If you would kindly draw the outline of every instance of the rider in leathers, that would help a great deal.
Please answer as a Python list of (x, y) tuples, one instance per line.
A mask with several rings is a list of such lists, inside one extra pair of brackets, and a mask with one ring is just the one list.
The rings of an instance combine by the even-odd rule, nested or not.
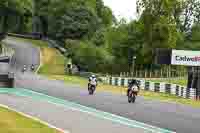
[(139, 90), (139, 85), (137, 81), (138, 80), (133, 79), (129, 81), (128, 86), (127, 95), (128, 97), (129, 92), (134, 85), (136, 85), (138, 88)]
[(89, 78), (88, 88), (89, 90), (90, 82), (95, 80), (96, 84), (97, 87), (97, 80), (95, 75), (93, 75), (90, 77)]

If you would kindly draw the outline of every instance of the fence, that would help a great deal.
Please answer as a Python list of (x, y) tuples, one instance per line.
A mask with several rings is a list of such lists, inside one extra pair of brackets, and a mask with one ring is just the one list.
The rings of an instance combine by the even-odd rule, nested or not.
[(10, 57), (14, 54), (14, 50), (13, 49), (8, 47), (3, 44), (2, 45), (2, 52), (0, 53), (0, 57), (6, 56)]
[[(180, 70), (178, 71), (173, 70), (169, 71), (166, 71), (163, 69), (159, 70), (136, 70), (132, 72), (122, 72), (118, 75), (116, 76), (124, 77), (132, 77), (147, 78), (179, 78), (181, 79), (187, 77), (188, 72), (185, 69), (181, 71)], [(115, 76), (117, 75), (113, 75)]]
[[(141, 89), (148, 91), (158, 92), (162, 93), (171, 94), (180, 97), (190, 99), (196, 99), (196, 89), (194, 88), (189, 88), (189, 89), (183, 86), (178, 85), (174, 84), (164, 83), (165, 82), (160, 83), (154, 82), (146, 81), (142, 79), (138, 79), (139, 83), (140, 83)], [(104, 83), (116, 86), (123, 86), (127, 87), (128, 85), (128, 81), (132, 79), (130, 78), (112, 77), (101, 77), (101, 78)]]

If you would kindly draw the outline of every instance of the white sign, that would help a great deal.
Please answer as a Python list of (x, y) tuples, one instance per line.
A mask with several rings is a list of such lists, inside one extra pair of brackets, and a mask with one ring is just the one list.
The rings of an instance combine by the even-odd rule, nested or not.
[(200, 66), (200, 51), (193, 51), (177, 50), (172, 50), (171, 63), (173, 65), (178, 65), (193, 66)]

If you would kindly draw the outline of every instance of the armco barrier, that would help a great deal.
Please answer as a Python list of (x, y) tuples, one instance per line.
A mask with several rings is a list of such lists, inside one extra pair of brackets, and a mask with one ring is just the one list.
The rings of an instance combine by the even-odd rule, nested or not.
[(42, 39), (42, 35), (39, 33), (33, 33), (29, 34), (31, 33), (19, 34), (11, 33), (7, 33), (7, 36), (14, 37), (16, 37), (28, 39), (34, 39), (41, 40)]
[[(153, 82), (147, 81), (141, 79), (137, 79), (139, 82), (142, 90), (143, 89), (147, 91), (150, 91), (163, 93), (175, 95), (179, 97), (190, 99), (196, 99), (196, 89), (194, 88), (187, 88), (183, 86), (179, 85), (166, 83), (162, 82), (161, 83), (157, 82)], [(128, 86), (128, 82), (131, 78), (113, 77), (101, 77), (101, 78), (104, 83), (116, 86), (123, 86), (127, 87)]]

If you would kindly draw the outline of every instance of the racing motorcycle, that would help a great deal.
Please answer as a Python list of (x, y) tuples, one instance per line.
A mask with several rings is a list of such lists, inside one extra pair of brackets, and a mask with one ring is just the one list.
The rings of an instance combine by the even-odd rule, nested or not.
[(131, 103), (135, 103), (136, 97), (138, 95), (139, 91), (139, 87), (137, 85), (133, 85), (130, 90), (128, 94), (128, 102)]
[(27, 69), (27, 66), (26, 68), (25, 64), (22, 70), (23, 74)]
[(96, 89), (96, 85), (97, 85), (96, 81), (90, 81), (88, 89), (89, 93), (89, 95), (93, 95)]
[(34, 71), (35, 69), (33, 64), (31, 67), (31, 71)]

